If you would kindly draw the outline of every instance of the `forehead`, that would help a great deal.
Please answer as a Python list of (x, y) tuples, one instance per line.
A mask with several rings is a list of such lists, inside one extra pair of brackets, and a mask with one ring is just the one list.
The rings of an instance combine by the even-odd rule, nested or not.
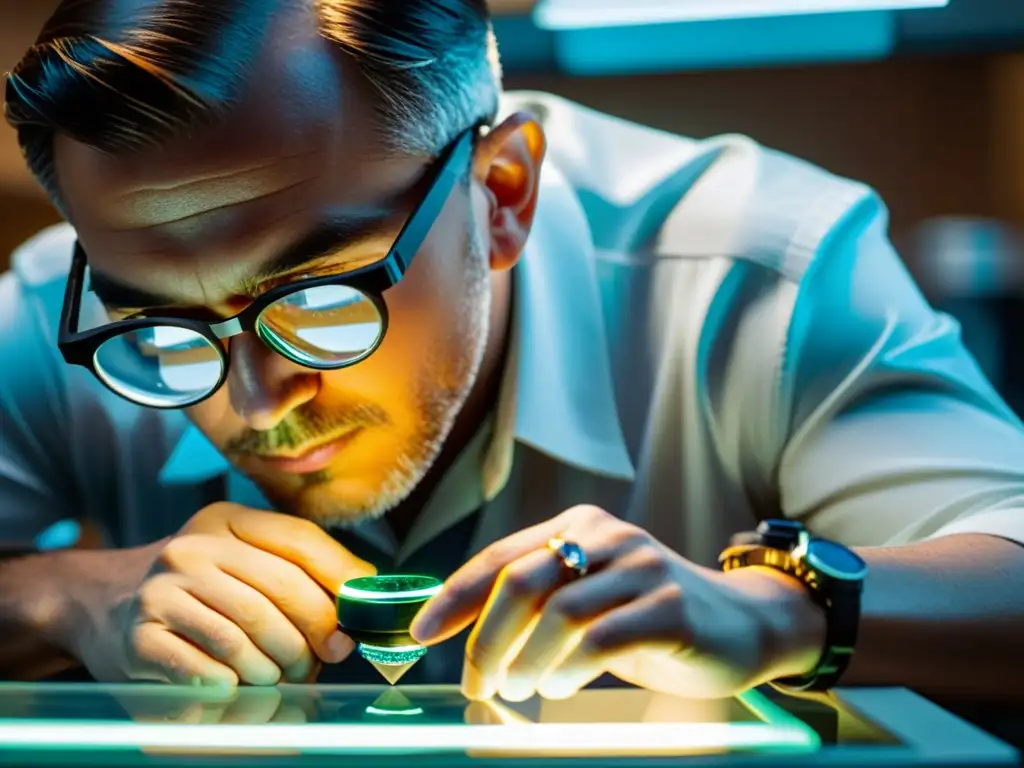
[(131, 285), (149, 289), (159, 282), (172, 284), (184, 294), (210, 295), (248, 272), (323, 221), (385, 205), (412, 184), (426, 161), (418, 158), (384, 156), (378, 149), (373, 97), (363, 79), (317, 35), (279, 34), (256, 61), (249, 91), (225, 119), (185, 134), (156, 148), (126, 155), (109, 155), (60, 136), (55, 143), (56, 171), (71, 221), (75, 225), (93, 267)]

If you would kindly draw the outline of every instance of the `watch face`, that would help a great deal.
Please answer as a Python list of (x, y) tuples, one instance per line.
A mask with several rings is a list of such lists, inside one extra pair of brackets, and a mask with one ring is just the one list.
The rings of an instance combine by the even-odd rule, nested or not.
[(855, 553), (845, 546), (827, 540), (813, 539), (808, 544), (806, 558), (806, 562), (813, 568), (833, 578), (848, 581), (857, 581), (863, 579), (867, 571), (866, 563)]

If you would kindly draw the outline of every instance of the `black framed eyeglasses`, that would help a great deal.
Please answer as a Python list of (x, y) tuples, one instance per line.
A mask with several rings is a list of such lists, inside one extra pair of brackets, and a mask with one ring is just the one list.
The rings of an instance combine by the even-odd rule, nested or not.
[(383, 293), (399, 283), (426, 239), (449, 196), (469, 164), (478, 130), (474, 128), (460, 136), (439, 158), (427, 192), (408, 219), (385, 258), (370, 265), (335, 276), (306, 278), (266, 291), (236, 316), (217, 322), (169, 317), (131, 318), (80, 331), (87, 258), (81, 244), (76, 244), (62, 309), (58, 345), (66, 363), (88, 368), (111, 391), (137, 404), (160, 409), (184, 408), (197, 404), (214, 394), (227, 379), (230, 358), (224, 341), (245, 332), (255, 333), (268, 347), (295, 363), (315, 370), (337, 370), (363, 361), (378, 349), (388, 329), (388, 310)]

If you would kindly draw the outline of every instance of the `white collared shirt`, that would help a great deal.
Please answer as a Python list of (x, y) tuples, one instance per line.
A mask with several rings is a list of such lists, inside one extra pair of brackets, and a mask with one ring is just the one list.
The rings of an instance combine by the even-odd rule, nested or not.
[[(544, 94), (508, 94), (504, 110), (528, 109), (539, 116), (549, 140), (536, 225), (516, 273), (514, 340), (498, 410), (454, 465), (404, 543), (395, 542), (385, 521), (361, 526), (357, 533), (398, 564), (484, 504), (470, 551), (579, 503), (594, 503), (649, 530), (667, 545), (695, 561), (711, 565), (731, 534), (778, 514), (803, 521), (819, 533), (853, 545), (891, 545), (960, 532), (991, 534), (1024, 543), (1024, 429), (961, 345), (956, 322), (928, 307), (888, 242), (886, 208), (871, 190), (735, 135), (697, 142), (634, 125)], [(112, 546), (137, 545), (172, 533), (203, 505), (220, 498), (266, 507), (263, 497), (182, 416), (130, 405), (105, 390), (85, 371), (64, 366), (56, 346), (57, 322), (75, 233), (66, 224), (44, 232), (20, 249), (0, 287), (0, 541), (30, 543), (66, 519), (90, 520)], [(446, 554), (460, 563), (470, 552)]]

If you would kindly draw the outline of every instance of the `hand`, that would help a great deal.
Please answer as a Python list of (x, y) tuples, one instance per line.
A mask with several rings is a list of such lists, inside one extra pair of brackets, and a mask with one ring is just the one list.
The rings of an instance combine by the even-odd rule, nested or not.
[[(607, 671), (636, 686), (694, 698), (723, 698), (779, 677), (806, 673), (815, 666), (824, 642), (824, 620), (800, 583), (768, 569), (748, 569), (723, 573), (691, 564), (643, 531), (595, 507), (582, 506), (490, 546), (452, 576), (443, 589), (419, 614), (411, 630), (419, 642), (436, 645), (476, 621), (468, 641), (463, 686), (466, 697), (480, 701), (498, 693), (508, 701), (522, 701), (537, 693), (547, 698), (567, 698)], [(578, 543), (589, 558), (591, 573), (579, 580), (567, 580), (561, 560), (545, 546), (552, 536)]]
[(75, 604), (83, 615), (74, 632), (71, 648), (98, 681), (144, 680), (197, 685), (274, 685), (281, 681), (304, 682), (314, 679), (321, 663), (339, 663), (354, 649), (351, 640), (337, 631), (334, 595), (346, 579), (375, 573), (371, 565), (353, 556), (313, 522), (222, 502), (200, 511), (177, 535), (145, 549), (97, 553), (96, 568), (106, 574), (73, 587)]

